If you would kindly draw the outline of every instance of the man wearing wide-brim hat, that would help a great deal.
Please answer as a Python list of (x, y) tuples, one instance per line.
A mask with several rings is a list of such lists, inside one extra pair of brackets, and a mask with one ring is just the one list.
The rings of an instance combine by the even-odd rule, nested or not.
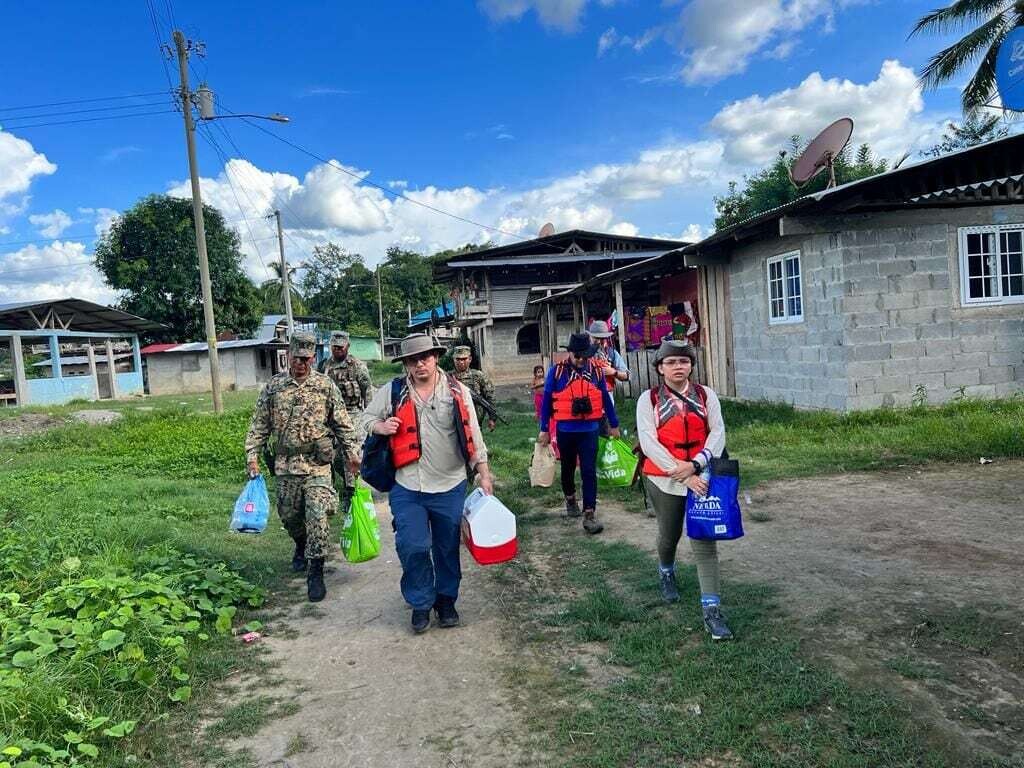
[(402, 339), (400, 353), (393, 361), (402, 363), (405, 373), (377, 390), (364, 413), (361, 426), (364, 433), (388, 436), (392, 461), (396, 471), (395, 484), (389, 494), (396, 535), (396, 548), (402, 565), (401, 592), (412, 609), (412, 630), (418, 634), (428, 630), (432, 608), (436, 613), (440, 628), (456, 627), (460, 621), (456, 607), (461, 579), (460, 530), (468, 472), (477, 474), (481, 488), (489, 495), (493, 490), (487, 452), (469, 389), (453, 376), (438, 369), (437, 362), (446, 349), (426, 334), (412, 334)]
[[(596, 350), (587, 334), (571, 334), (567, 347), (569, 355), (566, 361), (552, 366), (547, 374), (541, 408), (541, 424), (538, 442), (543, 445), (550, 444), (553, 425), (557, 423), (555, 435), (561, 463), (561, 481), (567, 517), (583, 517), (583, 529), (590, 534), (600, 533), (604, 527), (596, 518), (597, 477), (596, 470), (599, 427), (602, 417), (607, 416), (612, 436), (619, 437), (618, 418), (601, 369), (591, 360)], [(579, 461), (583, 502), (582, 513), (576, 497), (575, 478), (578, 457)]]

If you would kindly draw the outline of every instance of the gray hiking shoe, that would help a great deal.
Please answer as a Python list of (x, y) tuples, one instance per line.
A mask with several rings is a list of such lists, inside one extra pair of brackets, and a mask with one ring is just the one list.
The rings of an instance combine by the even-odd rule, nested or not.
[(579, 518), (582, 514), (581, 509), (575, 497), (567, 497), (565, 503), (566, 510), (565, 515), (570, 518)]
[(591, 509), (583, 510), (583, 520), (582, 525), (585, 531), (589, 534), (596, 534), (601, 533), (604, 529), (604, 525), (597, 520), (595, 510)]
[(661, 572), (660, 579), (660, 590), (663, 601), (670, 604), (679, 601), (679, 595), (674, 572), (670, 571), (668, 572)]
[(721, 640), (730, 640), (734, 637), (726, 622), (725, 618), (719, 606), (715, 605), (703, 607), (703, 619), (704, 625), (714, 641)]

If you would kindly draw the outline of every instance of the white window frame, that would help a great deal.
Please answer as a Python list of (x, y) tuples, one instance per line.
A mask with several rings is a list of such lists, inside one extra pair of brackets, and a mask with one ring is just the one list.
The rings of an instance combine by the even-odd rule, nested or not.
[[(1024, 223), (964, 227), (958, 228), (958, 261), (960, 277), (960, 294), (962, 306), (995, 306), (1019, 304), (1024, 303), (1024, 295), (1003, 295), (1003, 264), (1000, 235), (1005, 232), (1012, 231), (1021, 233), (1022, 247), (1024, 247)], [(995, 272), (992, 277), (999, 294), (989, 297), (971, 298), (969, 292), (969, 270), (967, 248), (967, 237), (972, 234), (990, 234), (995, 236)], [(1013, 277), (1019, 273), (1011, 273)], [(1021, 260), (1024, 262), (1024, 253)]]
[[(801, 251), (795, 250), (770, 257), (766, 261), (766, 281), (769, 325), (779, 325), (801, 323), (804, 319), (804, 310), (803, 273), (801, 259)], [(791, 292), (791, 278), (786, 277), (786, 264), (795, 258), (799, 273), (797, 277), (799, 293), (795, 294)], [(780, 276), (782, 291), (781, 299), (772, 297), (772, 267), (775, 263), (780, 265)], [(779, 316), (773, 316), (773, 301), (782, 301), (783, 314)], [(791, 313), (790, 303), (795, 299), (799, 301), (800, 309), (798, 313)]]

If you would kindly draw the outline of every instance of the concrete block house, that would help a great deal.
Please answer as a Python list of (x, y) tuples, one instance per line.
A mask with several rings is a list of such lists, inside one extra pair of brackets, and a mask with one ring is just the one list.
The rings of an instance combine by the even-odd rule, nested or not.
[(918, 397), (937, 404), (959, 396), (1006, 397), (1024, 388), (1024, 136), (1013, 136), (807, 196), (723, 230), (664, 257), (702, 268), (702, 277), (718, 273), (725, 286), (724, 322), (712, 330), (725, 336), (727, 394), (741, 398), (786, 401), (802, 407), (845, 411), (911, 403)]

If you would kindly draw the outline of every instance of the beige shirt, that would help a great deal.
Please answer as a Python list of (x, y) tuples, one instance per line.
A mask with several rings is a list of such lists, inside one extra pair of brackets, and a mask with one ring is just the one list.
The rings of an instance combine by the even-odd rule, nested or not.
[[(667, 448), (657, 440), (657, 421), (651, 401), (650, 390), (644, 390), (637, 400), (636, 427), (639, 440), (643, 454), (664, 471), (670, 471), (674, 469), (676, 461)], [(706, 401), (709, 432), (703, 448), (714, 457), (720, 457), (725, 447), (725, 431), (720, 402), (715, 392), (707, 387), (703, 387), (706, 394)], [(665, 493), (678, 496), (686, 496), (688, 489), (685, 483), (663, 476), (645, 476), (645, 480), (651, 482), (660, 490)], [(706, 467), (708, 462), (707, 455), (703, 453), (694, 458), (702, 467)]]
[[(452, 409), (456, 407), (444, 373), (439, 371), (438, 382), (432, 397), (421, 401), (409, 383), (410, 396), (415, 405), (421, 434), (421, 455), (419, 460), (396, 470), (396, 482), (409, 490), (428, 493), (448, 492), (466, 478), (466, 469), (458, 446)], [(362, 415), (361, 428), (368, 435), (373, 433), (374, 426), (392, 415), (390, 411), (391, 381), (378, 389)], [(487, 452), (469, 389), (463, 384), (459, 383), (465, 401), (469, 407), (470, 426), (476, 453), (471, 463), (472, 469), (482, 462), (487, 462)]]

